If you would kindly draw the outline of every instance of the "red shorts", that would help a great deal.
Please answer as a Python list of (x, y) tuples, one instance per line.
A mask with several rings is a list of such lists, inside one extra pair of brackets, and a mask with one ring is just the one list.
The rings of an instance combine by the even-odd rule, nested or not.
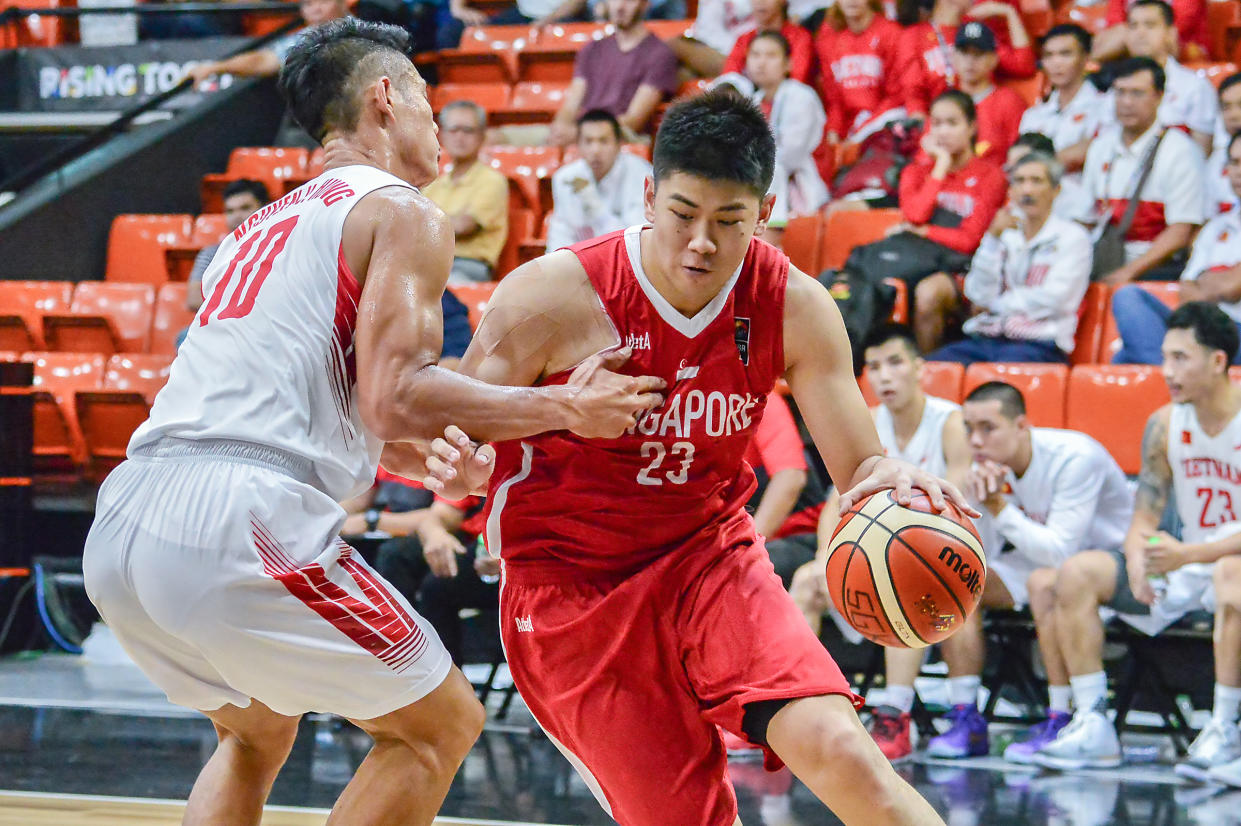
[[(537, 721), (572, 762), (605, 809), (623, 826), (732, 826), (738, 813), (735, 795), (727, 779), (727, 756), (717, 725), (743, 738), (742, 721), (746, 703), (840, 693), (860, 704), (840, 670), (812, 632), (775, 574), (762, 542), (719, 552), (668, 555), (622, 581), (535, 577), (509, 567), (501, 594), (501, 632), (514, 681)], [(767, 750), (769, 768), (781, 763)]]

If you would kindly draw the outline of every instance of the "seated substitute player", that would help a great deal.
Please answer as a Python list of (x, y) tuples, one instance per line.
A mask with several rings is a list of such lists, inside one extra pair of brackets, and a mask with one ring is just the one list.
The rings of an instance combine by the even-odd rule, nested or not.
[[(771, 766), (782, 761), (847, 824), (940, 824), (940, 818), (892, 769), (859, 723), (847, 681), (805, 623), (778, 580), (744, 505), (755, 482), (742, 459), (777, 378), (783, 374), (831, 475), (845, 486), (842, 509), (877, 490), (894, 487), (897, 501), (910, 502), (911, 486), (925, 488), (938, 509), (949, 497), (964, 505), (958, 490), (905, 462), (885, 457), (853, 375), (846, 332), (833, 301), (817, 281), (791, 267), (785, 255), (754, 236), (771, 214), (775, 143), (759, 108), (730, 94), (712, 92), (672, 106), (654, 142), (653, 177), (645, 192), (647, 226), (638, 226), (537, 259), (500, 282), (461, 367), (485, 381), (554, 385), (583, 357), (628, 342), (635, 348), (630, 368), (667, 377), (668, 399), (619, 440), (587, 440), (564, 434), (499, 443), (489, 487), (488, 548), (504, 560), (500, 628), (515, 681), (537, 720), (575, 765), (602, 805), (624, 826), (732, 826), (738, 812), (719, 726), (765, 748)], [(437, 488), (456, 478), (455, 496), (487, 476), (471, 469), (471, 450), (436, 439), (428, 465)]]
[[(1053, 576), (1031, 577), (1037, 569), (1057, 568), (1079, 550), (1101, 547), (1119, 547), (1132, 512), (1132, 498), (1124, 473), (1102, 445), (1085, 434), (1069, 430), (1032, 427), (1026, 415), (1025, 399), (1016, 387), (996, 381), (981, 384), (968, 395), (961, 408), (974, 461), (965, 488), (983, 513), (976, 523), (988, 560), (988, 575), (981, 602), (983, 609), (1029, 607), (1037, 619), (1051, 611)], [(929, 755), (946, 758), (979, 756), (989, 753), (988, 726), (977, 706), (985, 649), (981, 609), (956, 633), (940, 645), (947, 666), (951, 728), (928, 743)], [(1046, 657), (1050, 684), (1068, 686), (1063, 664)], [(1051, 697), (1052, 711), (1066, 712), (1067, 691)], [(1067, 717), (1052, 719), (1058, 726), (1067, 722)], [(1043, 729), (1037, 727), (1029, 736), (1042, 736)]]
[[(871, 409), (884, 453), (909, 462), (928, 472), (963, 485), (969, 468), (970, 455), (959, 405), (954, 402), (925, 394), (920, 383), (924, 363), (910, 329), (893, 325), (879, 328), (872, 334), (863, 350), (868, 379), (881, 404)], [(924, 651), (889, 648), (885, 650), (886, 693), (884, 702), (873, 710), (870, 733), (883, 753), (890, 761), (899, 761), (911, 756), (910, 715), (914, 700), (914, 682), (920, 670)], [(817, 636), (824, 613), (832, 609), (826, 581), (826, 553), (832, 533), (839, 521), (838, 494), (833, 490), (824, 509), (819, 529), (819, 553), (814, 561), (797, 570), (791, 593)]]
[[(1099, 607), (1115, 609), (1121, 620), (1147, 634), (1157, 634), (1191, 611), (1213, 609), (1216, 683), (1212, 719), (1191, 745), (1187, 759), (1177, 766), (1177, 774), (1202, 779), (1241, 756), (1237, 723), (1241, 692), (1241, 524), (1236, 513), (1241, 494), (1241, 391), (1227, 376), (1239, 343), (1237, 327), (1217, 305), (1191, 301), (1171, 313), (1163, 343), (1163, 372), (1172, 401), (1152, 414), (1145, 429), (1135, 511), (1121, 552), (1101, 550), (1082, 553), (1063, 565), (1055, 578), (1054, 628), (1059, 657), (1067, 666), (1076, 711), (1071, 725), (1032, 757), (1039, 765), (1058, 769), (1118, 767), (1122, 753), (1114, 727), (1106, 715), (1106, 680), (1102, 656), (1104, 633)], [(1157, 529), (1171, 495), (1184, 526), (1179, 540)], [(1046, 658), (1052, 640), (1040, 628), (1040, 637)], [(1232, 765), (1228, 773), (1235, 777), (1240, 766)]]

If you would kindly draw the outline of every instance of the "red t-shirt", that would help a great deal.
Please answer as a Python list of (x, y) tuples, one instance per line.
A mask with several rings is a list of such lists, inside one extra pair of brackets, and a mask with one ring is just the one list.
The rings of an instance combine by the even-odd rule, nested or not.
[(1008, 150), (1019, 136), (1021, 119), (1026, 109), (1025, 101), (1016, 91), (1005, 87), (993, 87), (982, 100), (975, 100), (978, 129), (976, 150), (980, 157), (1002, 167), (1006, 160)]
[(820, 29), (815, 44), (821, 70), (821, 87), (828, 119), (828, 129), (843, 138), (852, 131), (859, 112), (869, 112), (874, 116), (903, 105), (905, 95), (901, 87), (902, 68), (898, 63), (902, 28), (877, 13), (868, 27), (859, 34), (846, 28), (838, 32), (825, 23)]
[[(790, 45), (790, 78), (811, 85), (817, 69), (813, 37), (804, 27), (787, 20), (780, 31)], [(722, 73), (744, 73), (748, 49), (758, 32), (753, 30), (739, 36), (722, 69)]]
[[(1207, 0), (1170, 0), (1181, 49), (1182, 60), (1204, 60), (1208, 58), (1209, 45)], [(1106, 22), (1108, 26), (1118, 25), (1126, 23), (1128, 9), (1136, 0), (1109, 0), (1106, 15)]]
[(907, 220), (916, 225), (927, 225), (937, 206), (962, 217), (961, 223), (955, 228), (928, 226), (927, 238), (967, 255), (973, 255), (996, 213), (1007, 197), (1007, 182), (1001, 167), (977, 157), (960, 170), (950, 173), (941, 181), (930, 177), (934, 162), (925, 155), (921, 155), (902, 172), (899, 191), (900, 208)]
[[(957, 26), (935, 26), (928, 22), (921, 22), (906, 29), (902, 35), (898, 65), (903, 67), (904, 104), (911, 114), (925, 114), (934, 98), (955, 83), (955, 73), (951, 67), (950, 56)], [(1015, 48), (1008, 44), (1007, 31), (1005, 26), (1005, 38), (997, 37), (997, 77), (1025, 78), (1033, 76), (1037, 69), (1036, 55), (1031, 47)], [(994, 29), (994, 20), (983, 21)]]
[[(782, 397), (777, 394), (769, 396), (767, 407), (759, 424), (754, 441), (747, 450), (746, 461), (752, 468), (762, 468), (767, 479), (786, 469), (808, 471), (803, 444), (791, 411)], [(824, 503), (821, 494), (808, 502), (802, 501), (806, 496), (801, 496), (773, 538), (816, 531), (819, 515)]]

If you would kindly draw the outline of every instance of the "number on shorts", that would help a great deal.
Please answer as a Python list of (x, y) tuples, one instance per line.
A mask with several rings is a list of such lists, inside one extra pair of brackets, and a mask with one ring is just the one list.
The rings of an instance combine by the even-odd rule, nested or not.
[[(1202, 507), (1200, 517), (1200, 528), (1215, 528), (1222, 524), (1232, 523), (1237, 521), (1229, 491), (1220, 489), (1204, 488), (1197, 488), (1197, 494), (1202, 501)], [(1217, 496), (1220, 501), (1217, 511), (1218, 520), (1213, 519), (1209, 522), (1208, 511), (1211, 507), (1212, 502)]]
[(206, 325), (223, 300), (224, 296), (240, 268), (238, 280), (227, 305), (216, 314), (216, 319), (240, 318), (249, 314), (253, 309), (258, 292), (272, 269), (275, 259), (283, 250), (299, 218), (295, 215), (276, 224), (261, 235), (253, 234), (243, 244), (237, 252), (224, 275), (219, 281), (199, 319), (199, 326)]
[[(650, 441), (642, 444), (640, 451), (643, 458), (650, 458), (650, 463), (637, 474), (637, 482), (642, 485), (661, 486), (665, 480), (651, 475), (660, 468), (669, 451), (661, 442)], [(680, 463), (680, 468), (665, 473), (664, 476), (671, 484), (682, 485), (688, 481), (688, 471), (694, 457), (694, 446), (691, 442), (681, 441), (673, 444), (670, 451), (672, 458)]]

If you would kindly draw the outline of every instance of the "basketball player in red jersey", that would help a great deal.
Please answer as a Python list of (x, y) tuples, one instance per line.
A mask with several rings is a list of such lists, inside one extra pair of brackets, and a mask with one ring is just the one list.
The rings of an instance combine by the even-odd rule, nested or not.
[[(503, 559), (502, 634), (514, 678), (535, 717), (581, 774), (602, 805), (624, 826), (732, 826), (738, 814), (718, 725), (765, 749), (769, 767), (783, 762), (847, 824), (942, 824), (935, 811), (898, 777), (859, 722), (848, 683), (782, 588), (744, 506), (755, 481), (743, 458), (777, 377), (785, 376), (833, 477), (842, 483), (842, 511), (875, 490), (892, 488), (907, 503), (913, 486), (925, 489), (939, 508), (947, 497), (972, 514), (956, 489), (900, 460), (886, 458), (853, 374), (845, 328), (830, 296), (816, 281), (790, 267), (786, 255), (756, 238), (771, 213), (774, 141), (760, 111), (748, 102), (712, 92), (670, 108), (655, 140), (653, 174), (645, 189), (647, 225), (608, 235), (535, 260), (501, 281), (460, 369), (488, 382), (555, 386), (581, 360), (602, 349), (628, 344), (634, 356), (626, 367), (667, 379), (666, 401), (619, 439), (586, 440), (564, 432), (498, 443), (489, 484), (488, 547)], [(468, 444), (435, 441), (429, 485), (455, 495), (487, 478)]]

